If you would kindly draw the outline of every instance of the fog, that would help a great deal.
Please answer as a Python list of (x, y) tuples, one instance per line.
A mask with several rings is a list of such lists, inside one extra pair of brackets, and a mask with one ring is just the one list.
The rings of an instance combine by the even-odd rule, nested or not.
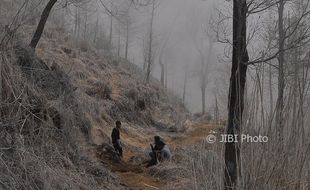
[[(210, 42), (207, 36), (207, 31), (212, 31), (211, 21), (213, 16), (217, 15), (217, 7), (221, 4), (217, 1), (185, 0), (166, 0), (160, 2), (156, 10), (154, 23), (155, 39), (155, 51), (158, 50), (165, 40), (168, 40), (164, 55), (164, 59), (168, 64), (168, 88), (172, 90), (182, 98), (184, 81), (186, 69), (188, 73), (188, 80), (185, 98), (185, 103), (191, 112), (201, 112), (202, 107), (201, 100), (201, 93), (198, 76), (200, 63), (197, 48), (197, 43), (203, 43), (203, 51), (208, 55), (208, 49), (206, 48)], [(222, 67), (227, 67), (219, 62), (219, 58), (223, 56), (223, 46), (216, 43), (212, 42), (214, 44), (208, 66), (208, 75), (206, 95), (206, 111), (211, 112), (214, 105), (214, 93), (217, 91), (216, 86), (224, 85), (228, 79), (228, 75), (222, 78), (223, 85), (215, 82), (221, 72)], [(141, 32), (144, 28), (143, 27), (131, 36), (135, 38), (130, 47), (131, 56), (134, 57), (135, 62), (142, 67), (143, 63), (143, 57), (141, 53)], [(155, 62), (152, 73), (154, 77), (160, 78), (160, 68), (158, 64), (158, 52), (156, 52)], [(146, 22), (148, 18), (139, 20), (140, 26), (148, 26)]]
[[(161, 69), (159, 63), (160, 51), (163, 49), (162, 57), (165, 64), (167, 64), (167, 87), (174, 92), (182, 99), (185, 77), (187, 74), (187, 80), (185, 98), (185, 103), (189, 110), (194, 113), (202, 111), (201, 78), (201, 59), (204, 59), (207, 68), (205, 74), (206, 78), (206, 112), (212, 113), (214, 109), (216, 98), (218, 103), (220, 113), (224, 118), (226, 115), (231, 61), (231, 45), (218, 42), (217, 36), (215, 31), (219, 31), (226, 38), (231, 41), (232, 34), (231, 19), (227, 19), (226, 28), (217, 28), (216, 22), (220, 20), (219, 15), (226, 17), (231, 17), (232, 1), (200, 0), (155, 0), (156, 4), (153, 27), (152, 61), (151, 74), (159, 80), (161, 76)], [(121, 57), (125, 57), (126, 29), (125, 25), (126, 21), (130, 22), (128, 39), (129, 43), (127, 59), (142, 68), (145, 61), (143, 53), (143, 49), (146, 45), (150, 24), (151, 5), (144, 5), (130, 4), (128, 0), (117, 0), (79, 1), (75, 1), (58, 1), (49, 22), (66, 28), (68, 33), (78, 41), (83, 40), (92, 41), (97, 23), (99, 26), (98, 32), (106, 38), (105, 41), (108, 41), (111, 23), (111, 12), (113, 16), (112, 31), (112, 51), (115, 55), (119, 51)], [(30, 1), (28, 7), (34, 7), (32, 14), (28, 19), (34, 21), (38, 19), (38, 15), (47, 1)], [(253, 18), (248, 19), (249, 27), (256, 27), (255, 24), (269, 21), (260, 15)], [(249, 43), (249, 51), (251, 57), (255, 57), (257, 50), (259, 39), (255, 39), (255, 43)], [(75, 24), (78, 20), (81, 25), (81, 30), (76, 34)], [(200, 57), (202, 53), (205, 57)], [(73, 2), (68, 4), (65, 2)]]
[[(237, 1), (227, 0), (0, 0), (0, 65), (1, 107), (0, 122), (2, 139), (0, 148), (2, 160), (0, 179), (2, 187), (10, 189), (52, 188), (56, 181), (64, 187), (93, 189), (97, 185), (120, 184), (123, 188), (134, 189), (122, 182), (127, 181), (151, 182), (146, 177), (152, 178), (156, 189), (174, 189), (177, 183), (180, 189), (250, 189), (306, 189), (309, 185), (309, 161), (310, 83), (310, 0), (241, 0)], [(143, 169), (146, 143), (159, 134), (172, 149), (174, 158), (163, 167)], [(239, 136), (268, 137), (268, 142), (241, 142)], [(161, 151), (152, 146), (151, 162), (160, 160)], [(118, 133), (124, 133), (110, 143), (110, 133), (115, 123)], [(121, 174), (114, 183), (109, 177), (111, 167), (113, 172)], [(122, 138), (125, 152), (130, 153), (122, 163)], [(113, 171), (115, 166), (128, 166), (128, 170), (122, 169)], [(24, 176), (40, 176), (30, 181)], [(181, 100), (191, 112), (200, 114), (191, 114), (185, 109)], [(58, 178), (48, 179), (55, 174), (59, 174)], [(141, 184), (141, 189), (145, 189), (146, 184)], [(180, 98), (171, 95), (170, 90)], [(163, 184), (171, 188), (161, 188)], [(120, 158), (114, 161), (109, 158)]]

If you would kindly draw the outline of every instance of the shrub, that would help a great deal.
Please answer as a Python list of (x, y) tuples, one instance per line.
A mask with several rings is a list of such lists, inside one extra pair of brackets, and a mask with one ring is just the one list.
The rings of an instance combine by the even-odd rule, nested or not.
[(125, 96), (133, 100), (136, 100), (138, 96), (138, 92), (136, 88), (130, 88), (129, 90), (125, 92)]
[(111, 99), (112, 89), (111, 85), (108, 83), (106, 84), (104, 84), (103, 89), (102, 97), (106, 99)]
[(136, 102), (136, 108), (139, 110), (145, 110), (146, 108), (146, 104), (144, 100), (142, 99), (138, 99)]
[(81, 41), (79, 45), (80, 46), (80, 50), (83, 52), (87, 52), (89, 48), (89, 45), (87, 41)]

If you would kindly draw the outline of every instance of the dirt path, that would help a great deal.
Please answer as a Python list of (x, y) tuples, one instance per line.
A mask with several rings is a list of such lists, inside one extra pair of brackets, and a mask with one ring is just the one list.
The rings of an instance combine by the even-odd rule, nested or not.
[(120, 80), (119, 77), (119, 75), (115, 74), (113, 74), (112, 77), (110, 85), (111, 85), (112, 89), (112, 94), (111, 92), (112, 99), (116, 99), (120, 97), (121, 92), (122, 92), (119, 80)]
[(103, 151), (102, 153), (102, 149), (106, 149), (104, 148), (100, 147), (96, 149), (99, 150), (96, 154), (100, 161), (109, 166), (110, 166), (112, 172), (117, 175), (118, 179), (120, 180), (120, 184), (127, 190), (157, 190), (155, 189), (165, 190), (164, 186), (155, 178), (149, 175), (148, 176), (147, 170), (144, 165), (140, 164), (136, 164), (132, 163), (129, 159), (132, 154), (133, 156), (133, 153), (127, 150), (125, 152), (123, 161), (116, 161), (119, 159), (115, 158), (112, 154), (109, 154), (114, 150)]
[(159, 183), (159, 181), (154, 178), (153, 177), (143, 173), (138, 174), (134, 172), (127, 172), (123, 173), (118, 173), (119, 178), (123, 185), (129, 189), (130, 190), (154, 190), (158, 189), (163, 190), (165, 189), (163, 185)]
[[(124, 161), (120, 163), (116, 163), (112, 161), (108, 161), (112, 171), (117, 175), (122, 185), (125, 189), (132, 190), (157, 190), (155, 189), (165, 190), (164, 184), (161, 184), (158, 179), (155, 178), (147, 173), (147, 170), (144, 165), (140, 164), (135, 164), (130, 160), (135, 154), (129, 150), (125, 150), (124, 155)], [(160, 134), (166, 142), (173, 150), (179, 146), (185, 146), (202, 143), (211, 130), (217, 130), (221, 127), (215, 125), (205, 124), (196, 124), (192, 126), (187, 132), (183, 133), (163, 132), (157, 131), (157, 134)], [(145, 139), (151, 138), (154, 131), (150, 131), (144, 135)], [(136, 148), (145, 149), (141, 142), (137, 142), (139, 143), (134, 143), (138, 146), (143, 146)], [(122, 139), (131, 138), (129, 134), (125, 134)], [(144, 145), (148, 143), (144, 139)], [(107, 158), (101, 158), (106, 159)]]
[(203, 142), (210, 133), (212, 131), (218, 131), (221, 127), (220, 125), (210, 124), (194, 124), (189, 131), (182, 135), (182, 134), (175, 137), (170, 137), (167, 142), (173, 146), (184, 146), (196, 144)]

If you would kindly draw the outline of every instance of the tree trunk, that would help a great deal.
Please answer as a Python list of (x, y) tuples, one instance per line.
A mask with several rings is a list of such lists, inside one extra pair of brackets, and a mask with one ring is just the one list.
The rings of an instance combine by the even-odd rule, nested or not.
[(81, 12), (79, 8), (77, 8), (78, 13), (77, 14), (77, 35), (76, 40), (78, 43), (80, 39), (81, 29), (81, 15), (80, 14)]
[(35, 49), (41, 37), (45, 27), (46, 22), (49, 16), (51, 10), (57, 1), (58, 0), (50, 0), (44, 9), (41, 16), (39, 23), (35, 32), (29, 45), (31, 48)]
[(201, 88), (202, 104), (202, 113), (204, 116), (205, 112), (205, 103), (206, 105), (205, 100), (205, 96), (206, 88), (207, 87), (203, 86)]
[(93, 42), (96, 46), (97, 37), (98, 33), (99, 19), (97, 15), (97, 18), (94, 31), (94, 38)]
[[(113, 16), (111, 13), (110, 18), (110, 26), (109, 39), (109, 43), (111, 49), (112, 46), (112, 42), (113, 28)], [(111, 6), (111, 11), (113, 7), (113, 3)]]
[(161, 70), (161, 79), (160, 77), (161, 84), (164, 88), (165, 84), (165, 65), (163, 59), (164, 50), (163, 47), (160, 51), (159, 58), (159, 63)]
[(145, 52), (147, 52), (146, 48), (147, 50), (146, 46), (146, 42), (145, 41), (147, 40), (143, 39), (142, 42), (143, 57), (143, 70), (145, 73), (147, 66), (147, 53)]
[[(3, 84), (2, 81), (2, 71), (3, 63), (1, 59), (0, 61), (0, 104), (2, 107), (3, 99), (3, 89), (4, 89), (2, 85)], [(0, 118), (2, 118), (2, 113), (0, 110)], [(1, 56), (3, 56), (2, 54)]]
[(163, 63), (160, 63), (161, 71), (161, 76), (160, 81), (162, 86), (164, 87), (165, 83), (164, 85), (165, 81), (165, 68)]
[[(300, 120), (300, 117), (298, 116), (297, 109), (298, 104), (297, 99), (299, 95), (298, 94), (298, 64), (299, 62), (298, 57), (299, 53), (297, 49), (296, 48), (293, 54), (293, 61), (292, 59), (294, 66), (293, 82), (292, 93), (293, 98), (292, 113), (292, 122), (291, 126), (298, 126), (297, 129), (292, 131), (290, 137), (291, 135), (291, 141), (289, 142), (293, 142), (290, 144), (294, 147), (296, 147), (296, 139), (298, 135), (299, 127), (298, 120)], [(299, 105), (302, 106), (304, 105)], [(302, 117), (301, 120), (303, 119)]]
[(272, 124), (273, 112), (273, 108), (274, 110), (273, 105), (273, 96), (272, 81), (272, 67), (270, 64), (269, 69), (269, 92), (270, 96), (269, 94), (270, 98), (270, 125)]
[(146, 82), (149, 83), (151, 71), (151, 66), (153, 61), (152, 58), (153, 60), (152, 49), (153, 43), (152, 45), (153, 37), (153, 25), (155, 10), (155, 0), (153, 0), (152, 7), (151, 20), (150, 24), (149, 39), (148, 56), (147, 67), (147, 71)]
[(169, 63), (165, 62), (165, 87), (167, 90), (168, 86), (168, 64)]
[(84, 33), (83, 40), (86, 41), (87, 33), (87, 26), (88, 18), (87, 5), (86, 7), (85, 16), (84, 29)]
[(78, 13), (77, 9), (78, 9), (76, 6), (75, 11), (75, 18), (74, 31), (74, 35), (75, 39), (77, 35), (77, 29), (78, 17)]
[(185, 104), (186, 94), (187, 80), (188, 80), (187, 77), (188, 79), (187, 72), (188, 71), (185, 71), (185, 75), (183, 87), (183, 97), (182, 98), (183, 104)]
[(120, 56), (121, 42), (121, 35), (119, 31), (118, 38), (118, 43), (117, 54), (119, 58)]
[(125, 53), (125, 59), (127, 60), (128, 59), (128, 55), (129, 43), (129, 22), (127, 19), (126, 26), (126, 38)]
[[(229, 135), (240, 135), (240, 130), (242, 123), (242, 116), (244, 105), (244, 94), (246, 79), (247, 65), (245, 64), (249, 59), (246, 47), (246, 21), (247, 7), (246, 0), (233, 0), (233, 50), (232, 63), (230, 83), (228, 105), (228, 122), (226, 132)], [(240, 174), (241, 169), (240, 166), (240, 149), (239, 144), (235, 141), (238, 140), (234, 138), (235, 142), (225, 142), (225, 177), (224, 181), (225, 189), (228, 190), (236, 189), (237, 178)]]
[(279, 139), (282, 139), (283, 120), (284, 100), (284, 80), (284, 51), (285, 35), (283, 23), (283, 19), (284, 5), (285, 4), (284, 0), (280, 0), (279, 3), (278, 13), (279, 19), (278, 17), (279, 46), (279, 51), (278, 62), (279, 66), (278, 71), (279, 72), (278, 77), (278, 92), (277, 105), (277, 109), (276, 118), (278, 135)]
[(216, 92), (214, 95), (215, 95), (215, 106), (214, 110), (215, 108), (214, 113), (214, 118), (216, 122), (216, 124), (219, 124), (219, 113), (218, 100)]

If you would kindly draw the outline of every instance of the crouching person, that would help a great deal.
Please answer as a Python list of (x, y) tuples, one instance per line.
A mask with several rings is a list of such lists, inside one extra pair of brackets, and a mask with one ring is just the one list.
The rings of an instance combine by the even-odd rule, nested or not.
[(154, 147), (152, 143), (151, 146), (152, 152), (149, 153), (151, 159), (148, 164), (147, 167), (149, 167), (158, 164), (158, 163), (166, 160), (170, 160), (172, 155), (171, 156), (171, 152), (168, 146), (161, 140), (159, 136), (155, 136), (154, 139)]

